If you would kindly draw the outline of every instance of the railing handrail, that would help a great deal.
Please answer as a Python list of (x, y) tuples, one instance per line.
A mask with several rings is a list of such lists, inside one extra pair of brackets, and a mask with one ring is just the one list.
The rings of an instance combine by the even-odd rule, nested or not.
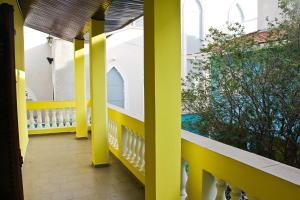
[(133, 113), (127, 110), (111, 104), (107, 103), (107, 107), (109, 108), (117, 111), (130, 117), (142, 122), (144, 122), (144, 116), (141, 116), (143, 115)]
[[(257, 197), (257, 199), (289, 199), (295, 195), (300, 195), (300, 169), (295, 168), (253, 153), (245, 151), (235, 147), (192, 133), (182, 130), (182, 159), (188, 163), (189, 167), (188, 184), (187, 188), (191, 199), (197, 198), (201, 198), (199, 193), (201, 189), (201, 184), (206, 184), (200, 174), (207, 172), (213, 175), (218, 184), (225, 182), (224, 188), (227, 183), (231, 186), (233, 194), (238, 194), (237, 191), (243, 191), (253, 199), (253, 197)], [(111, 105), (108, 105), (109, 112), (115, 112), (114, 118), (124, 115), (137, 120), (142, 123), (144, 121), (140, 116), (138, 120), (133, 114), (125, 110)]]
[(27, 110), (33, 110), (50, 109), (55, 109), (70, 108), (74, 108), (75, 106), (75, 101), (73, 100), (67, 100), (63, 101), (32, 101), (34, 102), (28, 101), (27, 104)]
[(256, 169), (272, 175), (294, 184), (300, 186), (300, 169), (287, 165), (271, 159), (240, 149), (220, 142), (211, 139), (203, 136), (188, 132), (189, 131), (182, 130), (182, 139), (188, 141), (201, 147), (219, 154)]

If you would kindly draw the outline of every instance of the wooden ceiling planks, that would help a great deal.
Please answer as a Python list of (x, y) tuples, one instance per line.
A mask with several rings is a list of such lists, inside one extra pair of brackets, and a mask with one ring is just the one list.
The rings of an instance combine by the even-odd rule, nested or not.
[(77, 37), (81, 38), (84, 32), (83, 29), (86, 23), (91, 17), (100, 20), (105, 20), (105, 31), (108, 32), (116, 30), (130, 23), (135, 19), (143, 15), (143, 0), (19, 0), (20, 5), (24, 16), (25, 16), (25, 25), (32, 28), (52, 35), (66, 40), (71, 41)]

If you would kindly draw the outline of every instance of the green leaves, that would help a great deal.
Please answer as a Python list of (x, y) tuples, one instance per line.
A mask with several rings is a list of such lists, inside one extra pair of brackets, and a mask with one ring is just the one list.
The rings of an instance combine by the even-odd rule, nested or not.
[(213, 138), (222, 142), (295, 166), (300, 167), (300, 141), (300, 33), (299, 0), (281, 0), (279, 4), (283, 11), (284, 18), (269, 24), (269, 29), (266, 33), (244, 34), (244, 28), (239, 24), (227, 24), (227, 32), (211, 28), (210, 33), (205, 40), (206, 47), (202, 50), (201, 59), (194, 62), (194, 68), (188, 76), (183, 80), (182, 99), (184, 112), (200, 114), (201, 120), (197, 126), (201, 133), (206, 132)]

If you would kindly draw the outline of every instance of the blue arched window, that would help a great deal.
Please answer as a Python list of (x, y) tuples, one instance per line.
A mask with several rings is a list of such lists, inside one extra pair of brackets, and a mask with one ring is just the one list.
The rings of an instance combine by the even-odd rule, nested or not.
[(124, 108), (125, 101), (124, 94), (124, 82), (123, 78), (116, 68), (114, 66), (107, 74), (107, 99), (108, 103), (115, 105), (119, 107)]

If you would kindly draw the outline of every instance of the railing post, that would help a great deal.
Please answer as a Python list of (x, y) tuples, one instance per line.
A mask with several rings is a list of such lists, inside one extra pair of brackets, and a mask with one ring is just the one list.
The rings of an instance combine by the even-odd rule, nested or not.
[(107, 111), (106, 104), (106, 58), (105, 60), (106, 52), (106, 37), (104, 31), (105, 22), (99, 20), (91, 19), (90, 22), (89, 43), (90, 53), (90, 97), (92, 121), (91, 127), (92, 135), (92, 162), (94, 166), (100, 165), (104, 165), (108, 164), (108, 149), (106, 129), (106, 115)]
[(66, 127), (70, 127), (71, 126), (70, 117), (69, 109), (66, 109), (65, 112), (65, 125)]
[(145, 108), (145, 135), (146, 149), (145, 153), (146, 173), (146, 181), (145, 186), (146, 200), (180, 200), (180, 194), (181, 142), (181, 35), (180, 12), (181, 0), (146, 0), (144, 3), (144, 68)]
[(57, 122), (56, 111), (54, 108), (52, 111), (52, 120), (51, 118), (52, 127), (55, 127), (53, 128), (57, 127)]
[(31, 110), (29, 111), (29, 115), (30, 121), (29, 119), (30, 123), (30, 128), (33, 129), (35, 128), (34, 112), (35, 111)]
[(216, 178), (216, 186), (217, 192), (215, 200), (224, 200), (226, 199), (225, 194), (226, 186), (226, 182), (223, 180)]
[(87, 138), (88, 136), (87, 112), (86, 95), (85, 72), (84, 55), (84, 40), (74, 39), (74, 63), (75, 87), (76, 117), (76, 138)]
[(39, 110), (37, 112), (37, 122), (38, 126), (37, 124), (38, 128), (43, 128), (42, 123), (42, 112), (43, 111)]
[(50, 122), (49, 111), (47, 110), (45, 110), (44, 114), (45, 112), (45, 128), (50, 128)]
[(58, 119), (59, 123), (59, 127), (64, 127), (64, 122), (63, 111), (61, 110), (59, 110), (59, 115)]
[(186, 189), (187, 185), (188, 176), (186, 166), (187, 166), (187, 162), (183, 160), (181, 162), (181, 200), (186, 200), (187, 196), (188, 196), (187, 193)]

